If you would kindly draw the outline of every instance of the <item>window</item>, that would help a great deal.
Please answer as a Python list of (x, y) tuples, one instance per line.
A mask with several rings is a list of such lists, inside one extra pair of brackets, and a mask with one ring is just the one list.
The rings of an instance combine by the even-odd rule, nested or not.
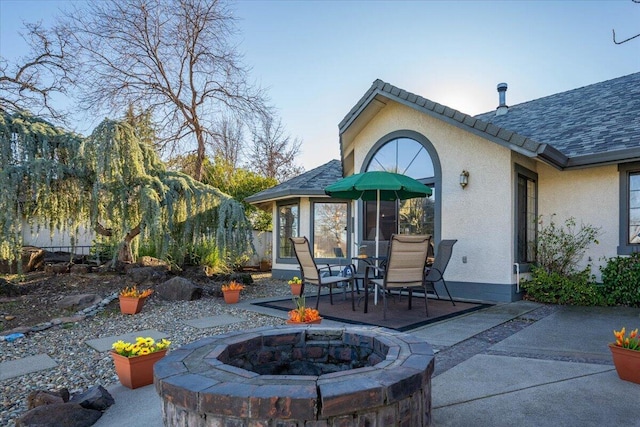
[(344, 202), (337, 203), (333, 202), (317, 202), (313, 204), (313, 227), (314, 231), (313, 240), (313, 250), (315, 258), (343, 258), (347, 256), (347, 232), (348, 204)]
[(435, 205), (435, 190), (432, 186), (432, 195), (427, 198), (420, 198), (404, 200), (399, 202), (399, 233), (411, 235), (424, 234), (434, 235), (435, 217), (434, 219)]
[[(406, 234), (429, 234), (434, 235), (435, 227), (435, 180), (434, 163), (429, 153), (423, 144), (412, 138), (406, 137), (391, 138), (374, 153), (365, 171), (374, 171), (379, 170), (400, 173), (416, 179), (432, 188), (433, 192), (431, 197), (396, 201), (380, 201), (380, 225), (379, 236), (380, 240), (389, 240), (391, 235), (395, 233)], [(364, 224), (361, 238), (368, 241), (375, 240), (376, 212), (376, 201), (366, 201), (364, 205)]]
[(627, 255), (635, 251), (640, 250), (640, 163), (619, 165), (620, 177), (620, 234), (618, 252), (619, 255)]
[(536, 174), (516, 164), (517, 181), (516, 196), (516, 219), (515, 217), (516, 228), (515, 232), (516, 238), (516, 261), (521, 264), (528, 264), (535, 261), (535, 253), (537, 242), (537, 174)]
[(628, 225), (628, 237), (627, 242), (630, 244), (636, 244), (640, 243), (640, 173), (629, 173), (629, 201), (628, 218), (629, 216)]
[(295, 256), (292, 244), (289, 238), (292, 237), (297, 237), (299, 232), (299, 208), (297, 203), (278, 206), (278, 220), (277, 224), (278, 230), (278, 258), (294, 258)]

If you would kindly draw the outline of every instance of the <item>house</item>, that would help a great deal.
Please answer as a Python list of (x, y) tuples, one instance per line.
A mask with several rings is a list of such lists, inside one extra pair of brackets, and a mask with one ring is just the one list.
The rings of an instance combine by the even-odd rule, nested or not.
[(598, 245), (590, 246), (581, 267), (591, 264), (595, 275), (607, 258), (640, 250), (640, 72), (512, 106), (506, 102), (507, 84), (498, 84), (498, 109), (473, 117), (377, 79), (339, 124), (340, 161), (335, 160), (270, 189), (251, 196), (246, 201), (274, 212), (273, 273), (275, 277), (286, 278), (298, 273), (298, 267), (287, 236), (304, 235), (309, 237), (316, 257), (332, 263), (348, 263), (364, 245), (369, 249), (371, 227), (375, 222), (375, 210), (370, 202), (331, 199), (324, 195), (323, 187), (341, 177), (370, 170), (385, 169), (407, 174), (432, 187), (434, 193), (430, 198), (398, 202), (385, 202), (381, 210), (381, 234), (387, 238), (391, 232), (433, 234), (436, 243), (442, 239), (458, 239), (446, 275), (448, 285), (454, 297), (501, 302), (520, 299), (519, 281), (533, 260), (532, 248), (536, 241), (536, 217), (548, 218), (555, 213), (554, 222), (561, 223), (572, 216), (578, 222), (602, 228)]

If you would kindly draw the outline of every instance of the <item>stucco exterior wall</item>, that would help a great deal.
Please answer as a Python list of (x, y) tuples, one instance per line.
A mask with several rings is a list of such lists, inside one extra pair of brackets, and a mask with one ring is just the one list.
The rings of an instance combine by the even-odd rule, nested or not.
[[(436, 190), (441, 200), (441, 232), (437, 239), (458, 239), (446, 275), (447, 281), (478, 283), (514, 284), (513, 267), (512, 186), (510, 178), (513, 169), (510, 150), (402, 105), (391, 102), (380, 111), (354, 139), (356, 172), (361, 172), (366, 155), (379, 140), (389, 133), (400, 130), (410, 130), (420, 133), (429, 140), (437, 152), (441, 168), (441, 185)], [(459, 176), (463, 169), (470, 172), (469, 185), (463, 190), (459, 184)]]
[(554, 221), (558, 224), (563, 224), (568, 217), (576, 218), (577, 228), (582, 224), (587, 224), (601, 228), (599, 238), (599, 244), (590, 246), (579, 267), (584, 268), (589, 262), (592, 266), (592, 271), (599, 280), (600, 276), (598, 266), (606, 264), (607, 258), (616, 256), (616, 248), (618, 244), (619, 216), (619, 174), (615, 165), (568, 171), (561, 171), (541, 163), (538, 167), (539, 179), (539, 213), (544, 215), (544, 219), (547, 223), (550, 215), (556, 214)]
[[(393, 101), (389, 101), (375, 114), (366, 115), (366, 121), (357, 135), (350, 134), (343, 144), (349, 152), (349, 174), (362, 172), (365, 160), (378, 143), (392, 133), (400, 131), (416, 132), (426, 138), (436, 152), (440, 170), (436, 170), (436, 197), (440, 206), (436, 216), (440, 218), (440, 224), (436, 224), (435, 240), (458, 239), (445, 277), (455, 297), (496, 301), (510, 301), (521, 297), (515, 293), (517, 280), (514, 267), (515, 257), (515, 185), (517, 174), (515, 164), (538, 174), (538, 214), (547, 217), (556, 213), (555, 221), (561, 225), (567, 217), (575, 217), (578, 224), (585, 223), (601, 228), (600, 244), (590, 247), (580, 266), (593, 265), (592, 271), (599, 280), (599, 266), (606, 263), (606, 258), (615, 256), (618, 243), (619, 193), (619, 174), (615, 165), (568, 171), (560, 171), (538, 160), (527, 157), (499, 144), (475, 135), (434, 117)], [(312, 236), (309, 199), (302, 198), (300, 202), (300, 235)], [(351, 236), (352, 254), (361, 234), (359, 228), (361, 211), (357, 207), (360, 202), (355, 201), (352, 208), (355, 227)], [(297, 273), (296, 262), (274, 265), (274, 276), (286, 278), (288, 273)], [(464, 169), (469, 172), (469, 185), (464, 189), (459, 186), (459, 175)]]

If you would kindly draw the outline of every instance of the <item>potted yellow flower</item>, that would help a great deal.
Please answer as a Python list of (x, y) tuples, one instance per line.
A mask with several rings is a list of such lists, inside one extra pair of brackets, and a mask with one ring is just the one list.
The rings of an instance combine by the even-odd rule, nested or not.
[(300, 296), (302, 291), (302, 286), (303, 282), (302, 281), (299, 277), (295, 276), (290, 280), (289, 279), (288, 283), (290, 286), (291, 291), (294, 296)]
[(123, 385), (132, 389), (148, 385), (153, 383), (153, 365), (165, 355), (171, 342), (165, 339), (157, 341), (150, 337), (137, 337), (135, 342), (125, 342), (121, 340), (114, 342), (110, 353), (114, 361), (116, 372), (120, 381)]
[(225, 302), (228, 304), (234, 304), (239, 301), (239, 297), (240, 291), (244, 289), (243, 285), (235, 281), (231, 281), (230, 283), (222, 286), (222, 290)]
[(135, 285), (131, 287), (127, 287), (120, 291), (119, 295), (120, 309), (123, 314), (136, 314), (140, 312), (147, 298), (153, 293), (153, 289), (148, 289), (139, 291)]
[(620, 378), (624, 380), (640, 384), (640, 336), (637, 328), (633, 330), (627, 335), (625, 326), (619, 331), (613, 331), (616, 341), (609, 345), (616, 370)]
[(287, 324), (320, 324), (323, 318), (319, 315), (319, 311), (315, 309), (306, 307), (305, 302), (305, 296), (293, 297), (296, 308), (288, 312), (288, 317)]

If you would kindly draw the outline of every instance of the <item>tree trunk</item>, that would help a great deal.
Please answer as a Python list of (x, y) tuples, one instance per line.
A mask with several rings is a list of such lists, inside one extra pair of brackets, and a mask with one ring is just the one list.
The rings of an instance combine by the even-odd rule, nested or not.
[[(117, 261), (125, 263), (133, 263), (134, 259), (133, 254), (131, 248), (131, 242), (134, 238), (140, 234), (140, 225), (138, 225), (127, 233), (121, 246), (118, 252), (118, 256)], [(97, 234), (108, 237), (112, 236), (112, 230), (104, 228), (101, 224), (97, 223), (95, 227), (95, 230)]]
[(133, 254), (131, 248), (131, 242), (134, 238), (140, 234), (140, 225), (138, 225), (134, 228), (125, 236), (124, 241), (120, 248), (118, 255), (118, 261), (126, 263), (133, 263), (134, 259)]
[(196, 159), (195, 168), (195, 174), (194, 178), (201, 183), (204, 173), (204, 169), (205, 149), (205, 144), (203, 131), (197, 122), (194, 126), (194, 131), (198, 144)]

